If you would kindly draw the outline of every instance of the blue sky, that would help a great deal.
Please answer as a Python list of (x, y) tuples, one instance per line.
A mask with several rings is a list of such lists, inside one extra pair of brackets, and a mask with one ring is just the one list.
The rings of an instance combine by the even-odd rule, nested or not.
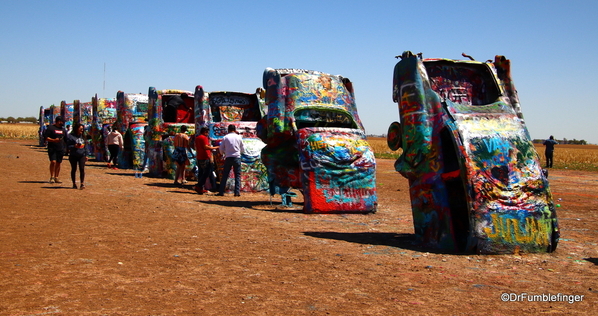
[(511, 60), (513, 78), (519, 93), (522, 109), (532, 138), (546, 138), (552, 134), (558, 139), (582, 139), (598, 144), (598, 102), (594, 98), (598, 80), (598, 1), (509, 1), (330, 1), (324, 0), (280, 1), (126, 1), (61, 1), (1, 0), (0, 29), (2, 36), (0, 43), (0, 117), (38, 116), (39, 108), (74, 100), (89, 101), (97, 93), (99, 97), (115, 98), (118, 89), (130, 93), (147, 93), (148, 88), (193, 90), (197, 84), (209, 91), (219, 90), (253, 92), (262, 84), (262, 73), (265, 68), (301, 68), (343, 75), (353, 81), (360, 116), (368, 134), (384, 134), (391, 122), (398, 120), (397, 105), (392, 102), (392, 72), (397, 60), (393, 57), (407, 50), (423, 53), (425, 58), (461, 58), (463, 52), (483, 61), (502, 54)]

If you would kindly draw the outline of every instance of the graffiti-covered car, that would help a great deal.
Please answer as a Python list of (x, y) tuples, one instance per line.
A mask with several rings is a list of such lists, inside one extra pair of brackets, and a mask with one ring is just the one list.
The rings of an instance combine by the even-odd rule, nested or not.
[[(158, 90), (154, 87), (150, 87), (149, 91), (148, 130), (146, 135), (147, 141), (147, 155), (149, 175), (157, 177), (165, 177), (169, 179), (175, 179), (176, 164), (173, 158), (174, 146), (174, 137), (180, 130), (183, 125), (187, 127), (189, 135), (195, 135), (195, 118), (193, 93), (189, 91), (174, 89)], [(190, 162), (185, 169), (185, 178), (194, 178), (192, 170), (195, 165), (194, 152), (187, 152)]]
[(148, 95), (137, 93), (126, 93), (118, 90), (116, 98), (116, 110), (117, 114), (116, 125), (119, 128), (124, 140), (124, 150), (120, 151), (118, 159), (119, 167), (125, 169), (129, 169), (142, 170), (144, 164), (145, 152), (144, 130), (147, 125), (148, 99)]
[(116, 99), (98, 98), (96, 94), (92, 99), (92, 111), (91, 136), (93, 148), (92, 152), (96, 160), (103, 162), (108, 160), (108, 151), (105, 140), (109, 132), (109, 128), (115, 123), (117, 118), (116, 111)]
[(93, 154), (94, 146), (91, 140), (92, 118), (92, 102), (80, 102), (80, 100), (73, 100), (73, 124), (81, 124), (84, 128), (84, 134), (87, 140), (86, 144), (88, 153)]
[(60, 116), (62, 116), (64, 120), (66, 129), (69, 130), (72, 125), (74, 109), (74, 104), (72, 103), (68, 103), (65, 101), (61, 101), (60, 108)]
[[(221, 141), (228, 132), (228, 125), (235, 125), (238, 133), (242, 136), (244, 151), (241, 155), (241, 191), (248, 192), (255, 192), (268, 190), (268, 186), (266, 169), (261, 159), (261, 151), (265, 146), (262, 140), (256, 136), (256, 124), (264, 115), (261, 89), (253, 93), (226, 91), (205, 92), (202, 86), (197, 86), (195, 93), (196, 121), (196, 130), (206, 126), (209, 130), (209, 138), (213, 146), (219, 146)], [(222, 179), (224, 157), (217, 150), (214, 157), (218, 178)], [(234, 173), (231, 169), (226, 186), (226, 191), (232, 191), (234, 187)]]
[(541, 168), (539, 157), (532, 143), (523, 118), (517, 93), (510, 76), (510, 61), (502, 56), (496, 56), (494, 61), (480, 62), (474, 60), (424, 59), (406, 51), (394, 68), (393, 100), (398, 103), (400, 122), (393, 123), (389, 129), (388, 143), (391, 149), (404, 149), (395, 164), (396, 170), (409, 180), (412, 209), (416, 238), (423, 244), (446, 251), (487, 253), (550, 252), (556, 248), (559, 234), (556, 214), (548, 181)]
[(39, 144), (40, 147), (44, 147), (47, 145), (45, 139), (44, 134), (46, 129), (50, 125), (55, 121), (55, 117), (60, 115), (60, 107), (56, 107), (55, 105), (52, 105), (48, 108), (40, 107), (39, 126), (38, 134)]
[(328, 213), (349, 212), (362, 213), (375, 212), (377, 205), (377, 199), (375, 179), (375, 160), (373, 152), (366, 139), (365, 131), (357, 113), (352, 83), (348, 78), (307, 70), (266, 68), (263, 79), (266, 96), (267, 115), (260, 125), (257, 133), (267, 145), (262, 151), (262, 158), (267, 168), (271, 194), (277, 189), (284, 191), (289, 188), (299, 188), (304, 194), (304, 213)]

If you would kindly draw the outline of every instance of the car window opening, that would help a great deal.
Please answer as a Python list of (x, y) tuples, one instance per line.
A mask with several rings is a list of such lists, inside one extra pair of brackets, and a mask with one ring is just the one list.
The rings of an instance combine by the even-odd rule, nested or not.
[(486, 105), (495, 102), (500, 95), (498, 87), (491, 72), (487, 66), (483, 64), (458, 64), (439, 61), (425, 63), (426, 70), (430, 79), (431, 87), (440, 97), (442, 101), (449, 100), (455, 103), (476, 106)]
[(230, 122), (247, 121), (256, 122), (261, 119), (261, 113), (259, 108), (259, 104), (255, 95), (247, 95), (227, 93), (210, 93), (210, 106), (214, 122)]
[(357, 128), (357, 126), (349, 114), (339, 111), (332, 111), (324, 109), (302, 109), (295, 112), (295, 122), (298, 129), (310, 127), (322, 127), (351, 128)]
[(190, 124), (194, 124), (194, 99), (189, 96), (185, 96), (184, 98), (180, 95), (162, 95), (162, 99), (163, 113), (162, 118), (165, 123), (173, 123)]

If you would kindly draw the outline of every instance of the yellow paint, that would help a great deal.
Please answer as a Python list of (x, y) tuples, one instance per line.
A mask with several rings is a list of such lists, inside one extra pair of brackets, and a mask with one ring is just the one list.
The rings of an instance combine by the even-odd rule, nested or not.
[(526, 223), (525, 224), (526, 231), (520, 230), (520, 223), (518, 219), (510, 218), (501, 218), (497, 213), (491, 214), (492, 222), (494, 229), (491, 227), (485, 227), (483, 228), (488, 238), (502, 240), (509, 243), (518, 244), (529, 244), (548, 245), (549, 243), (550, 220), (543, 220), (539, 221), (530, 216), (525, 219)]

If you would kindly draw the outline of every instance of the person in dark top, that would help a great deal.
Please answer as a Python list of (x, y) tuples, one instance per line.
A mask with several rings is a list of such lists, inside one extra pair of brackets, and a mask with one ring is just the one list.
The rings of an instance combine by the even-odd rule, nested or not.
[(167, 103), (164, 110), (163, 117), (164, 122), (176, 123), (177, 119), (177, 109), (182, 106), (185, 106), (185, 102), (184, 99), (188, 96), (184, 93), (183, 93), (179, 95), (175, 95), (170, 98)]
[(85, 164), (88, 159), (89, 154), (84, 135), (84, 126), (76, 122), (73, 126), (72, 132), (67, 135), (67, 146), (69, 154), (69, 161), (71, 165), (71, 179), (73, 184), (73, 188), (77, 190), (76, 179), (77, 166), (79, 168), (80, 178), (80, 188), (81, 190), (85, 189)]
[(544, 141), (543, 145), (547, 147), (545, 148), (546, 164), (546, 168), (552, 168), (553, 164), (553, 159), (554, 145), (558, 144), (559, 143), (553, 139), (555, 138), (551, 135), (548, 139)]
[(64, 127), (64, 119), (60, 116), (56, 116), (54, 124), (49, 126), (44, 132), (44, 138), (47, 144), (48, 153), (50, 162), (49, 171), (50, 169), (50, 183), (63, 183), (58, 178), (60, 172), (62, 160), (65, 153), (65, 138), (67, 133)]

